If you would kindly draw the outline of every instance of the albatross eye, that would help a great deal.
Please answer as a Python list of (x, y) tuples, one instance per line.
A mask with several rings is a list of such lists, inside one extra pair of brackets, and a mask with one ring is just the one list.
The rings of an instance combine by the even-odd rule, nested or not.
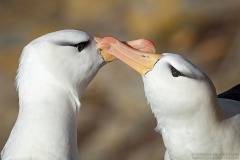
[(82, 42), (75, 45), (75, 46), (78, 51), (79, 52), (80, 52), (88, 45), (90, 41), (84, 41), (86, 42)]
[(183, 74), (173, 67), (171, 65), (171, 68), (172, 76), (175, 77), (183, 76)]

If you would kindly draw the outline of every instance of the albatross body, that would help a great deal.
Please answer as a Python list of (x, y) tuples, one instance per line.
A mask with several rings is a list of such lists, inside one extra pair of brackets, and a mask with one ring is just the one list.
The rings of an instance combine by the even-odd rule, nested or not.
[[(210, 79), (200, 69), (180, 55), (168, 53), (161, 55), (155, 55), (132, 49), (112, 37), (108, 37), (99, 42), (98, 47), (107, 53), (115, 56), (142, 74), (143, 78), (145, 94), (153, 112), (157, 120), (157, 125), (156, 130), (162, 135), (166, 149), (165, 160), (190, 160), (198, 158), (205, 159), (229, 159), (230, 156), (233, 159), (240, 159), (240, 103), (237, 99), (225, 99), (225, 95), (218, 99), (214, 86)], [(240, 94), (240, 88), (235, 89), (235, 97)]]
[(77, 117), (80, 106), (80, 97), (101, 66), (103, 66), (104, 61), (100, 53), (96, 48), (96, 43), (93, 38), (84, 32), (73, 30), (63, 30), (48, 34), (34, 40), (25, 47), (22, 53), (16, 81), (19, 94), (19, 103), (20, 107), (18, 117), (7, 142), (1, 154), (2, 160), (64, 160), (78, 160), (77, 137)]

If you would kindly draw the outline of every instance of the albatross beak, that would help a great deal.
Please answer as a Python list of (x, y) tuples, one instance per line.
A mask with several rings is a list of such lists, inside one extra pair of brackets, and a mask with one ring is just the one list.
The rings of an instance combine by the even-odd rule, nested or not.
[(114, 56), (121, 60), (141, 74), (144, 75), (153, 68), (156, 63), (161, 57), (162, 56), (158, 54), (154, 54), (155, 52), (155, 47), (152, 41), (142, 39), (133, 41), (125, 42), (121, 42), (118, 40), (112, 37), (105, 37), (101, 39), (98, 42), (97, 48), (98, 48), (103, 52), (110, 55)]

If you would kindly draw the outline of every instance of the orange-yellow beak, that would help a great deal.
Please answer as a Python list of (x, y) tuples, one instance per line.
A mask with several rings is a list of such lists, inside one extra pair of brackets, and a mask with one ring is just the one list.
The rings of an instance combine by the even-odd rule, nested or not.
[(153, 68), (155, 64), (161, 57), (162, 56), (158, 54), (154, 54), (155, 52), (155, 47), (153, 43), (151, 41), (142, 39), (138, 40), (125, 42), (121, 42), (118, 40), (112, 37), (105, 37), (101, 39), (100, 39), (96, 42), (98, 42), (97, 48), (99, 49), (106, 54), (116, 57), (134, 69), (138, 72), (143, 75), (145, 74)]

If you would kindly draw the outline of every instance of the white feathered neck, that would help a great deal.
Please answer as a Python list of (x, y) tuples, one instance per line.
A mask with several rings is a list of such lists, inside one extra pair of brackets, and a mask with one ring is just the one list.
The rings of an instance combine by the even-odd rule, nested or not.
[(80, 104), (77, 93), (71, 83), (66, 81), (66, 79), (58, 79), (50, 74), (48, 70), (37, 60), (37, 56), (32, 53), (30, 57), (26, 51), (22, 56), (17, 78), (17, 85), (19, 93), (19, 102), (20, 108), (18, 117), (9, 139), (5, 147), (4, 157), (8, 157), (26, 159), (78, 159), (77, 140), (77, 128), (76, 124), (77, 114)]

